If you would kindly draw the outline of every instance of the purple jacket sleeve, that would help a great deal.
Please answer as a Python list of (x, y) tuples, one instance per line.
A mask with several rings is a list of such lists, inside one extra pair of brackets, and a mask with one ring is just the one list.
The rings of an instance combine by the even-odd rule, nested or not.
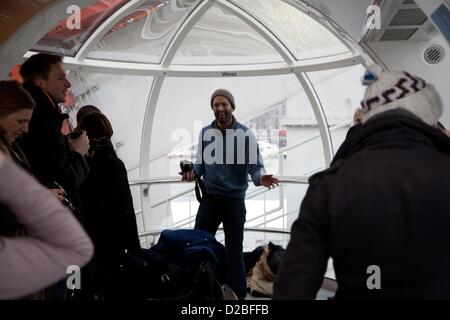
[(10, 299), (19, 298), (44, 288), (69, 275), (66, 272), (68, 266), (75, 265), (81, 267), (89, 261), (93, 253), (93, 244), (86, 233), (73, 215), (58, 202), (55, 196), (26, 173), (20, 169), (10, 160), (0, 153), (0, 202), (8, 206), (15, 215), (17, 219), (27, 229), (27, 236), (12, 238), (0, 236), (0, 299)]

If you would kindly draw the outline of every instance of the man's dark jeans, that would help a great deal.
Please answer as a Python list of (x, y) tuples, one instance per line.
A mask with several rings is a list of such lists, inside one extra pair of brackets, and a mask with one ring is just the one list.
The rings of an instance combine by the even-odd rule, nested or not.
[(223, 223), (223, 227), (225, 236), (225, 244), (227, 255), (229, 271), (229, 284), (231, 288), (235, 293), (239, 299), (244, 299), (246, 295), (246, 278), (245, 267), (243, 259), (243, 234), (246, 212), (244, 199), (219, 198), (217, 199), (206, 199), (199, 207), (196, 218), (195, 229), (203, 230), (215, 235), (220, 223)]

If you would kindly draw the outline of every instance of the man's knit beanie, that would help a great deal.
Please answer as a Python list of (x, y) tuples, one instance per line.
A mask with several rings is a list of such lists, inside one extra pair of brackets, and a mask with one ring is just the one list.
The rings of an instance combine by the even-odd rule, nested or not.
[(218, 89), (212, 94), (210, 103), (211, 105), (211, 109), (213, 106), (213, 101), (216, 96), (222, 96), (226, 98), (230, 103), (234, 111), (235, 107), (235, 103), (233, 95), (228, 90), (222, 89)]

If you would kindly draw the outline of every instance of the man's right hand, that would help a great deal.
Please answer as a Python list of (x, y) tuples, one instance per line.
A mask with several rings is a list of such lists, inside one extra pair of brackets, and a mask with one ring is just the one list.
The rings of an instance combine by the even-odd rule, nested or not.
[(190, 170), (192, 171), (187, 172), (182, 175), (182, 181), (184, 181), (191, 182), (195, 180), (195, 177), (194, 170)]
[(78, 138), (72, 140), (69, 136), (68, 139), (69, 145), (71, 149), (72, 150), (79, 153), (83, 156), (87, 155), (88, 152), (90, 147), (88, 137), (85, 131), (83, 130), (81, 134)]

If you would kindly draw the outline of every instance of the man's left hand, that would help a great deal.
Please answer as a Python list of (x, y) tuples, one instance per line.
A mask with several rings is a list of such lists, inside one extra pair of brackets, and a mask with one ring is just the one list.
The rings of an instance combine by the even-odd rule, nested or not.
[(280, 181), (272, 175), (264, 175), (260, 177), (260, 181), (261, 185), (263, 185), (269, 188), (270, 189), (272, 189), (279, 185), (279, 183)]

